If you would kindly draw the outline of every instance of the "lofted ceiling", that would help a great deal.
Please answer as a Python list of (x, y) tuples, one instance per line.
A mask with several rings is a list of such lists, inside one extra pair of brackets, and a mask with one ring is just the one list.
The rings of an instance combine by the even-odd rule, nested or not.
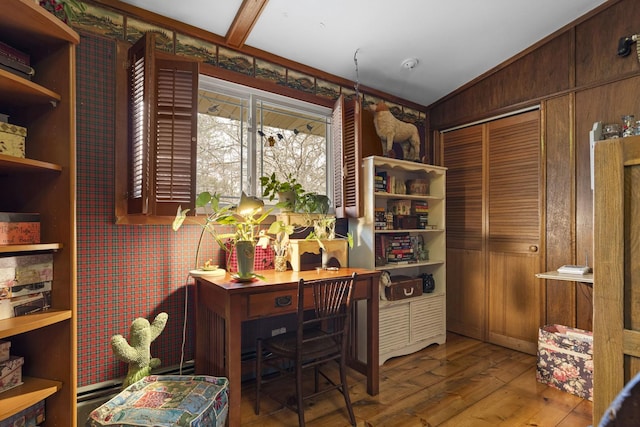
[[(543, 39), (606, 1), (602, 0), (317, 0), (184, 0), (177, 1), (140, 0), (121, 0), (127, 3), (225, 37), (230, 46), (239, 47), (245, 44), (425, 106), (429, 105)], [(407, 59), (418, 60), (414, 68), (404, 63)]]

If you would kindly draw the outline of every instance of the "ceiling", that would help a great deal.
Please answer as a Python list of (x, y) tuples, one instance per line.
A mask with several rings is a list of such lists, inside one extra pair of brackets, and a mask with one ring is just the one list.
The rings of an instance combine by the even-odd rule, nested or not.
[[(121, 0), (127, 3), (225, 37), (232, 46), (248, 45), (425, 106), (462, 86), (605, 2), (605, 0), (311, 0), (191, 0), (168, 1), (147, 0)], [(414, 68), (404, 66), (403, 61), (411, 58), (418, 59)]]

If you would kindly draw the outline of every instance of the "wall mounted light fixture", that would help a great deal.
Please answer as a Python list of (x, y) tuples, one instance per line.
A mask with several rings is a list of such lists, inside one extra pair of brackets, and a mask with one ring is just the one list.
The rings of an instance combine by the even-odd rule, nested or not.
[(637, 42), (640, 37), (640, 34), (635, 34), (630, 36), (620, 38), (618, 44), (618, 48), (617, 55), (623, 57), (628, 56), (631, 52), (631, 45), (636, 42), (636, 48), (638, 55), (638, 59), (640, 62), (640, 47)]

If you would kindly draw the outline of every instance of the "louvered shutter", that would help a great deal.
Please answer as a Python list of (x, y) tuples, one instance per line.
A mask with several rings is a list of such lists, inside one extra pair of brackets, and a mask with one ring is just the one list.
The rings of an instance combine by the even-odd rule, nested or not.
[(129, 138), (128, 167), (129, 178), (128, 193), (128, 206), (127, 210), (129, 214), (148, 213), (147, 205), (143, 202), (147, 199), (150, 168), (149, 162), (150, 120), (150, 110), (145, 107), (155, 102), (151, 98), (153, 94), (152, 86), (154, 42), (153, 37), (145, 35), (135, 43), (129, 51), (129, 128), (128, 132)]
[(355, 218), (362, 216), (360, 197), (360, 185), (362, 154), (360, 102), (356, 101), (345, 102), (341, 96), (334, 106), (332, 121), (332, 136), (334, 151), (334, 207), (338, 218), (350, 217)]
[(155, 138), (154, 211), (155, 215), (174, 215), (178, 206), (191, 207), (195, 200), (197, 141), (197, 129), (198, 63), (192, 62), (158, 59), (156, 63), (156, 79), (157, 85), (155, 119), (156, 133)]
[(334, 177), (333, 202), (336, 215), (339, 219), (345, 217), (344, 204), (344, 184), (343, 145), (344, 102), (344, 98), (340, 95), (334, 106), (332, 117), (332, 137), (333, 155)]
[(130, 180), (128, 214), (138, 213), (150, 215), (174, 215), (179, 204), (184, 208), (194, 208), (197, 146), (197, 130), (198, 62), (170, 58), (155, 58), (153, 35), (146, 35), (130, 49), (131, 76), (130, 85), (130, 145), (129, 162)]

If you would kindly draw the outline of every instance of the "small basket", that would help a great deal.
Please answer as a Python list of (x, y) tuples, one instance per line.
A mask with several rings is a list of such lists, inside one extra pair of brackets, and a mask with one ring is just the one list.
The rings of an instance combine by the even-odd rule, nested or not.
[(425, 179), (412, 179), (406, 181), (407, 194), (414, 195), (429, 195), (429, 180)]

